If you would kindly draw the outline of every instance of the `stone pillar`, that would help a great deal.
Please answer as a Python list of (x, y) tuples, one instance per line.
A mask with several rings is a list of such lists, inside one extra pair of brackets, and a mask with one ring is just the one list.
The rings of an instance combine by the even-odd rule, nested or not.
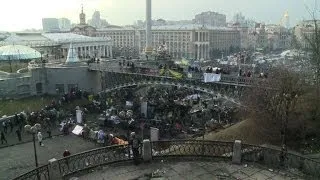
[(233, 148), (232, 161), (233, 164), (241, 164), (241, 141), (239, 140), (235, 140)]
[(200, 60), (200, 44), (198, 44), (197, 47), (197, 59)]
[(205, 45), (201, 44), (200, 51), (200, 57), (202, 60), (203, 56), (203, 50), (204, 46)]
[(208, 59), (208, 45), (205, 45), (205, 59)]
[(103, 55), (105, 58), (106, 54), (106, 46), (103, 46)]
[(155, 141), (159, 141), (159, 130), (160, 129), (156, 128), (151, 127), (150, 130), (150, 139), (152, 142)]
[(49, 175), (50, 179), (58, 180), (62, 180), (63, 178), (61, 173), (60, 172), (59, 165), (57, 159), (53, 158), (54, 159), (50, 159), (48, 162)]
[(150, 162), (152, 159), (152, 152), (151, 143), (149, 139), (145, 139), (144, 141), (143, 139), (142, 152), (142, 157), (144, 162)]
[(85, 59), (87, 55), (87, 46), (85, 46), (84, 49)]
[(109, 49), (110, 49), (110, 54), (111, 60), (113, 58), (112, 47), (111, 45)]
[(106, 49), (107, 57), (110, 57), (109, 48), (109, 46), (106, 46)]

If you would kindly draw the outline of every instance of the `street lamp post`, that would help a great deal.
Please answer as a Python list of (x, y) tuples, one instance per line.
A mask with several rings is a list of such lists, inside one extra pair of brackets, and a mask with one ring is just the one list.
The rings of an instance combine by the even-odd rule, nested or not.
[[(127, 139), (129, 143), (130, 133), (129, 126), (129, 122), (131, 119), (133, 115), (133, 114), (132, 110), (127, 110), (127, 112), (123, 111), (122, 110), (119, 114), (120, 117), (126, 119), (127, 121)], [(130, 159), (130, 148), (128, 148), (128, 156)]]
[(38, 160), (36, 148), (36, 144), (35, 140), (36, 142), (35, 136), (37, 132), (41, 129), (41, 125), (38, 123), (33, 126), (29, 125), (30, 124), (24, 126), (25, 131), (31, 134), (32, 134), (33, 140), (34, 151), (35, 161), (36, 169), (38, 166)]

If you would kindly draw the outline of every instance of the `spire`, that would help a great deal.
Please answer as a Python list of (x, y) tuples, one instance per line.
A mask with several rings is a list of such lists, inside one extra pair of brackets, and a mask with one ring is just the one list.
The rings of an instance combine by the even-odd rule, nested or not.
[(83, 10), (83, 4), (80, 5), (82, 6), (81, 13), (83, 14), (84, 13)]
[(83, 3), (81, 9), (81, 14), (79, 15), (80, 19), (80, 23), (81, 25), (85, 25), (86, 23), (86, 16), (83, 10)]

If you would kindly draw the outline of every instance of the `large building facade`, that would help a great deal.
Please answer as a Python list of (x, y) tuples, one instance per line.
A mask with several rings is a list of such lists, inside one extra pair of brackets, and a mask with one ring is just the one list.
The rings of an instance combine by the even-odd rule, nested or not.
[[(241, 44), (239, 31), (233, 28), (213, 27), (198, 25), (173, 25), (169, 26), (152, 26), (152, 47), (156, 48), (165, 43), (170, 54), (174, 58), (183, 58), (181, 57), (196, 59), (210, 59), (217, 58), (217, 54), (221, 55), (221, 52), (228, 53), (233, 49), (240, 49)], [(146, 33), (144, 29), (122, 28), (116, 29), (101, 29), (96, 31), (96, 36), (101, 37), (110, 37), (112, 40), (114, 49), (122, 49), (126, 48), (138, 50), (138, 53), (143, 53), (146, 45)]]
[[(303, 48), (305, 49), (309, 49), (311, 47), (309, 41), (307, 40), (311, 40), (314, 38), (315, 34), (315, 30), (316, 30), (315, 26), (317, 23), (318, 29), (320, 26), (320, 20), (308, 20), (300, 22), (298, 25), (297, 24), (294, 28), (294, 35), (296, 39), (298, 44)], [(317, 30), (319, 31), (319, 29)]]
[[(166, 43), (168, 51), (172, 57), (177, 58), (183, 58), (181, 57), (196, 59), (201, 60), (212, 59), (217, 58), (217, 54), (213, 52), (222, 52), (229, 53), (233, 46), (235, 48), (240, 48), (240, 36), (239, 31), (235, 30), (231, 28), (224, 28), (212, 27), (197, 25), (187, 25), (183, 26), (163, 26), (153, 27), (152, 31), (153, 43), (153, 47), (159, 47), (160, 44)], [(145, 44), (145, 34), (143, 30), (137, 30), (139, 42), (139, 50), (141, 53)]]
[(44, 18), (42, 19), (42, 23), (43, 31), (46, 32), (56, 32), (60, 31), (59, 22), (59, 20), (55, 18)]
[(218, 12), (207, 11), (209, 12), (203, 12), (200, 14), (198, 14), (195, 16), (194, 23), (202, 25), (207, 25), (215, 27), (225, 27), (226, 25), (226, 15), (217, 13)]

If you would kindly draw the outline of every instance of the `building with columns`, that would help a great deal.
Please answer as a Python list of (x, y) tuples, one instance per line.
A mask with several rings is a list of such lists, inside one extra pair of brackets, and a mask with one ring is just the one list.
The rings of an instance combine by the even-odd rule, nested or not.
[(67, 57), (68, 52), (71, 42), (77, 52), (80, 59), (84, 58), (95, 57), (101, 57), (112, 58), (112, 43), (110, 38), (106, 37), (91, 37), (70, 33), (18, 33), (10, 36), (6, 39), (4, 41), (0, 42), (0, 46), (15, 43), (13, 44), (25, 45), (31, 47), (35, 49), (41, 53), (44, 59), (51, 60), (58, 60)]
[(66, 57), (68, 53), (69, 49), (70, 43), (72, 43), (73, 47), (78, 52), (79, 58), (100, 57), (112, 57), (112, 43), (110, 38), (106, 37), (91, 37), (69, 33), (48, 33), (42, 35), (54, 42), (60, 44), (61, 52), (64, 57)]
[(126, 28), (116, 27), (118, 28), (113, 28), (97, 29), (96, 33), (96, 37), (110, 37), (113, 44), (113, 46), (117, 48), (122, 47), (133, 47), (137, 46), (137, 42), (136, 31), (134, 28)]
[[(197, 25), (193, 25), (176, 26), (178, 25), (166, 26), (156, 26), (152, 27), (153, 47), (159, 47), (160, 44), (166, 43), (168, 50), (169, 54), (174, 58), (183, 58), (181, 57), (196, 59), (200, 60), (203, 59), (213, 59), (218, 57), (214, 52), (218, 52), (220, 58), (221, 52), (230, 53), (230, 48), (239, 49), (241, 44), (240, 43), (240, 34), (238, 30), (232, 28), (220, 27), (216, 27)], [(141, 30), (137, 30), (137, 39), (139, 40), (138, 44), (140, 53), (141, 51), (142, 53), (145, 46), (145, 32), (142, 28)]]

